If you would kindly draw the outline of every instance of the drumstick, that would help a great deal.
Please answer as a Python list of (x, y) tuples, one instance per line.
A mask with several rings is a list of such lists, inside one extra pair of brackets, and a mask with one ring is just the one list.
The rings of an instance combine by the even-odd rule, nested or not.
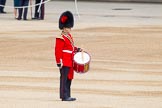
[[(83, 63), (84, 62), (84, 58), (83, 53), (84, 53), (82, 49), (81, 51), (81, 55)], [(81, 48), (83, 48), (83, 44), (82, 43)]]
[(82, 52), (81, 50), (81, 55), (83, 63), (84, 61), (83, 50)]

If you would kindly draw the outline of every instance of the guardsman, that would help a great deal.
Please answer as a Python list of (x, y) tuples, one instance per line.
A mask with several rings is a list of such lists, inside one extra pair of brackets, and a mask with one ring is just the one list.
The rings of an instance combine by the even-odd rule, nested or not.
[(45, 3), (41, 4), (40, 5), (41, 1), (44, 2), (46, 0), (36, 0), (35, 3), (35, 4), (39, 4), (39, 5), (35, 6), (35, 11), (34, 18), (31, 19), (44, 20), (45, 12), (45, 4), (43, 4)]
[(74, 24), (74, 20), (73, 15), (70, 11), (67, 11), (62, 13), (59, 19), (59, 27), (62, 32), (60, 37), (56, 38), (55, 49), (55, 57), (57, 65), (58, 68), (59, 66), (60, 72), (60, 97), (62, 100), (63, 101), (74, 101), (77, 99), (71, 97), (71, 84), (73, 77), (74, 73), (73, 66), (73, 57), (76, 51), (81, 51), (81, 49), (74, 46), (74, 43), (72, 35), (70, 34), (71, 28), (72, 28)]
[[(19, 14), (17, 19), (20, 20), (22, 19), (22, 15), (23, 16), (23, 20), (27, 20), (28, 7), (27, 7), (29, 3), (29, 0), (20, 0), (19, 3), (20, 7), (24, 7), (23, 6), (26, 8), (19, 8)], [(24, 11), (24, 12), (23, 13), (23, 11)]]

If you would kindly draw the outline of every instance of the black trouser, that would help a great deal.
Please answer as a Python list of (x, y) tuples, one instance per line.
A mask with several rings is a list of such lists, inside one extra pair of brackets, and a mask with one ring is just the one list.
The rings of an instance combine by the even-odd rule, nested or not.
[[(40, 5), (37, 5), (35, 8), (35, 13), (34, 17), (37, 18), (44, 19), (44, 10), (45, 12), (44, 4)], [(36, 4), (42, 3), (41, 2), (41, 0), (36, 0), (35, 3)], [(40, 8), (40, 9), (38, 13), (39, 6)], [(44, 3), (44, 0), (43, 1)], [(42, 7), (40, 7), (40, 6), (41, 6)]]
[[(5, 7), (6, 0), (0, 0), (0, 5), (4, 5)], [(0, 6), (0, 12), (3, 12), (4, 11), (4, 7)]]
[[(27, 19), (27, 16), (28, 8), (19, 8), (19, 14), (18, 18), (21, 19), (22, 17), (22, 12), (23, 14), (23, 19)], [(28, 6), (29, 2), (29, 0), (20, 0), (20, 6)], [(23, 12), (24, 9), (24, 14)]]
[(68, 79), (68, 75), (70, 68), (70, 67), (63, 66), (61, 70), (60, 68), (60, 98), (63, 99), (70, 97), (71, 97), (71, 84), (72, 80), (70, 79)]

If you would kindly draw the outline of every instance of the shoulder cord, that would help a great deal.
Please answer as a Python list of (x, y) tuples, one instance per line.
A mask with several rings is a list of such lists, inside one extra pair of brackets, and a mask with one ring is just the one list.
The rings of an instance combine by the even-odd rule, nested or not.
[(74, 43), (71, 37), (69, 37), (69, 35), (62, 32), (61, 34), (65, 36), (70, 42), (74, 49)]

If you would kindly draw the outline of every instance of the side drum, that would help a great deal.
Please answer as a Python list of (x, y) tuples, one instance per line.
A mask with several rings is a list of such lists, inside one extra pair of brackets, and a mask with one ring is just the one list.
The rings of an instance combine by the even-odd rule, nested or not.
[(77, 52), (74, 56), (74, 71), (78, 73), (84, 73), (88, 72), (88, 71), (90, 67), (90, 62), (91, 58), (89, 54), (87, 52), (83, 51), (84, 52)]

